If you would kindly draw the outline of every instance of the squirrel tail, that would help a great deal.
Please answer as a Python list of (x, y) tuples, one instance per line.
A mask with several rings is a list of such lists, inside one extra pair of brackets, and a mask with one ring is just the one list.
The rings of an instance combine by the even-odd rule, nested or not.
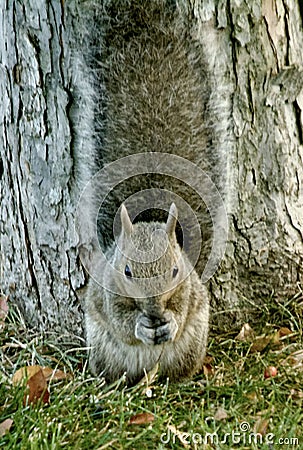
[[(106, 60), (108, 53), (114, 50), (122, 50), (128, 42), (140, 35), (153, 39), (157, 42), (157, 37), (161, 31), (166, 34), (168, 30), (176, 30), (177, 24), (180, 20), (184, 19), (184, 14), (179, 14), (183, 8), (177, 0), (105, 0), (98, 2), (87, 0), (84, 3), (85, 7), (83, 11), (85, 18), (85, 25), (86, 31), (85, 41), (89, 48), (88, 55), (94, 54), (95, 60), (102, 61)], [(179, 27), (180, 30), (185, 27)]]
[[(72, 69), (75, 110), (71, 115), (74, 128), (75, 170), (81, 189), (101, 169), (108, 164), (131, 154), (155, 152), (170, 153), (187, 159), (201, 168), (213, 180), (222, 196), (227, 192), (226, 183), (229, 171), (227, 165), (230, 138), (229, 129), (229, 88), (226, 82), (225, 58), (220, 49), (220, 36), (224, 38), (224, 33), (216, 32), (212, 22), (206, 18), (204, 24), (201, 17), (197, 18), (199, 7), (191, 9), (188, 1), (178, 0), (70, 0), (74, 33), (74, 63)], [(120, 183), (102, 210), (103, 215), (100, 221), (100, 235), (112, 237), (112, 222), (115, 209), (127, 196), (144, 188), (145, 184), (137, 178), (130, 187)], [(96, 215), (99, 186), (91, 195), (92, 217)], [(202, 211), (200, 198), (194, 209)], [(146, 178), (146, 187), (150, 186)]]

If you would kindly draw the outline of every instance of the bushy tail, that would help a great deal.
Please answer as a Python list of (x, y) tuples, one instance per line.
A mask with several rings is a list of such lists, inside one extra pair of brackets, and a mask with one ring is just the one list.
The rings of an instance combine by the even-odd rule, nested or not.
[[(73, 118), (75, 130), (75, 161), (83, 184), (90, 180), (94, 174), (112, 162), (134, 154), (167, 153), (185, 158), (197, 166), (208, 175), (223, 197), (226, 191), (228, 137), (226, 115), (228, 111), (226, 88), (223, 82), (221, 70), (217, 63), (220, 59), (219, 42), (211, 24), (203, 24), (192, 17), (186, 7), (187, 2), (180, 0), (69, 0), (77, 5), (74, 11), (75, 24), (73, 81), (77, 110)], [(113, 240), (113, 221), (119, 206), (138, 192), (164, 188), (183, 198), (196, 213), (202, 230), (204, 242), (210, 242), (212, 220), (205, 204), (209, 203), (216, 211), (218, 195), (212, 196), (207, 187), (202, 197), (190, 186), (183, 186), (176, 177), (164, 176), (161, 166), (159, 172), (137, 177), (127, 177), (114, 188), (100, 207), (100, 200), (105, 186), (95, 185), (88, 208), (93, 222), (96, 217), (96, 212), (100, 208), (98, 227), (105, 249)], [(141, 220), (158, 220), (148, 212)], [(177, 204), (181, 216), (186, 220), (186, 214), (182, 214), (182, 204)], [(170, 199), (165, 206), (169, 206), (174, 199)]]

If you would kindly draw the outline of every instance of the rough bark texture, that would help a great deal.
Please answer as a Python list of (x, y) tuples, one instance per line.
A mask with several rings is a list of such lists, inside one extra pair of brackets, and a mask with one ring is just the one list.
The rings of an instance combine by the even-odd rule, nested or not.
[[(193, 0), (184, 4), (191, 7), (194, 15), (201, 23), (211, 20), (224, 36), (222, 54), (230, 68), (230, 78), (226, 80), (227, 88), (232, 90), (232, 127), (235, 138), (229, 161), (229, 196), (230, 236), (225, 257), (220, 270), (211, 282), (214, 320), (222, 326), (228, 324), (228, 317), (241, 320), (268, 301), (272, 293), (282, 298), (292, 295), (302, 280), (303, 236), (303, 12), (300, 0), (214, 1)], [(84, 284), (85, 278), (76, 255), (77, 239), (74, 232), (73, 214), (78, 193), (76, 185), (69, 114), (68, 44), (65, 33), (69, 26), (64, 17), (64, 3), (57, 0), (14, 0), (0, 2), (0, 196), (0, 287), (21, 309), (30, 325), (61, 331), (81, 332), (81, 307), (76, 291)]]
[(221, 272), (212, 284), (217, 288), (214, 292), (220, 306), (217, 311), (219, 320), (220, 310), (240, 308), (242, 318), (245, 311), (248, 317), (252, 311), (268, 302), (272, 294), (282, 299), (298, 291), (298, 283), (302, 282), (303, 232), (303, 143), (302, 139), (303, 81), (303, 49), (302, 7), (299, 0), (265, 0), (254, 2), (239, 1), (228, 4), (228, 16), (222, 15), (217, 25), (225, 27), (228, 22), (230, 26), (234, 92), (233, 99), (233, 128), (235, 136), (235, 144), (231, 155), (230, 172), (231, 205), (230, 210), (230, 240)]
[(1, 252), (0, 268), (1, 290), (10, 296), (10, 300), (18, 305), (30, 325), (52, 330), (81, 332), (81, 315), (75, 290), (83, 280), (83, 274), (77, 260), (75, 248), (76, 242), (73, 217), (73, 159), (70, 149), (71, 138), (68, 115), (69, 99), (66, 83), (65, 48), (63, 37), (64, 22), (62, 4), (58, 1), (30, 0), (0, 2), (0, 95), (1, 101), (0, 116), (1, 132), (0, 136), (1, 170), (0, 244)]

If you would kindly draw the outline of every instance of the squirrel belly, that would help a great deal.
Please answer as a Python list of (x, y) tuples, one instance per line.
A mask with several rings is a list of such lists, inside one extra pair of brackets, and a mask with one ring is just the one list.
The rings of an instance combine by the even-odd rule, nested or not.
[[(201, 369), (207, 341), (209, 311), (208, 292), (182, 252), (176, 240), (175, 231), (177, 209), (172, 204), (167, 223), (139, 223), (132, 225), (124, 207), (121, 214), (122, 228), (118, 243), (110, 249), (108, 266), (99, 280), (90, 279), (86, 302), (86, 316), (87, 343), (90, 348), (90, 365), (94, 374), (103, 376), (109, 381), (114, 381), (124, 374), (131, 385), (139, 380), (159, 362), (160, 375), (174, 381), (181, 380), (189, 377)], [(145, 252), (152, 240), (156, 243), (152, 248), (152, 258)], [(105, 278), (111, 280), (111, 291), (103, 287)]]

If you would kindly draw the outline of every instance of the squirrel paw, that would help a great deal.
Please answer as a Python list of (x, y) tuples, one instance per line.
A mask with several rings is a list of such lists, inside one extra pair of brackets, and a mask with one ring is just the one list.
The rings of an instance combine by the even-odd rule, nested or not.
[(135, 331), (135, 335), (137, 339), (141, 340), (144, 344), (151, 345), (158, 345), (164, 343), (168, 341), (173, 341), (176, 335), (178, 328), (177, 323), (172, 313), (168, 312), (163, 316), (163, 318), (148, 316), (143, 313), (140, 314), (137, 320)]

